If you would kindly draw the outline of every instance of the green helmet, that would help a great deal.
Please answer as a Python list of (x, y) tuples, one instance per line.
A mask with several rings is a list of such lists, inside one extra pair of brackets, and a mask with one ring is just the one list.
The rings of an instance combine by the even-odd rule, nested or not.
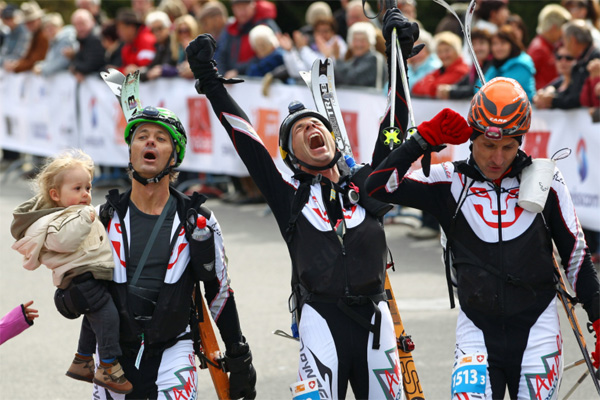
[(124, 138), (126, 143), (130, 146), (133, 134), (138, 126), (143, 123), (154, 123), (160, 125), (168, 131), (173, 141), (174, 148), (174, 152), (176, 156), (176, 162), (174, 167), (178, 167), (182, 162), (184, 158), (186, 149), (187, 138), (185, 130), (179, 118), (170, 110), (163, 108), (157, 108), (147, 105), (144, 109), (133, 114), (125, 129)]

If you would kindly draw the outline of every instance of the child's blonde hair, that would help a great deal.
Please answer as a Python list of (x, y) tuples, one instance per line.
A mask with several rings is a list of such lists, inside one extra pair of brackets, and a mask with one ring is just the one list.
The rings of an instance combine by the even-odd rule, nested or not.
[(42, 197), (45, 203), (57, 208), (58, 204), (51, 198), (49, 193), (51, 189), (58, 189), (62, 184), (66, 171), (79, 165), (89, 172), (91, 178), (93, 179), (94, 175), (94, 163), (92, 159), (89, 155), (78, 149), (72, 149), (64, 152), (53, 158), (49, 158), (41, 169), (34, 182), (36, 187), (38, 196)]

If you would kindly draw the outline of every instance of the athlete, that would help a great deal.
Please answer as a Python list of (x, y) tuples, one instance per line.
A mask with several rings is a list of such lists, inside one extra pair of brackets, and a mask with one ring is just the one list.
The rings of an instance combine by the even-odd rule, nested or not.
[[(134, 386), (134, 390), (126, 396), (109, 393), (103, 388), (94, 386), (94, 399), (195, 399), (197, 382), (193, 337), (197, 323), (191, 323), (192, 299), (196, 283), (200, 278), (204, 280), (205, 298), (226, 346), (225, 359), (230, 371), (230, 391), (232, 399), (255, 397), (256, 374), (252, 364), (252, 355), (241, 331), (233, 292), (230, 287), (222, 236), (219, 224), (211, 211), (201, 205), (205, 198), (199, 195), (190, 198), (172, 188), (169, 183), (176, 179), (178, 173), (172, 169), (180, 165), (184, 158), (187, 140), (184, 128), (177, 116), (163, 108), (148, 107), (134, 113), (125, 129), (125, 140), (129, 147), (129, 167), (132, 178), (132, 189), (121, 195), (116, 189), (107, 194), (107, 202), (100, 207), (99, 215), (107, 230), (116, 266), (110, 290), (120, 316), (120, 342), (123, 354), (119, 359), (128, 378)], [(198, 254), (213, 244), (195, 241), (184, 227), (189, 210), (204, 215), (214, 233), (214, 276), (199, 276), (198, 261), (192, 254)]]
[[(382, 203), (370, 204), (366, 195), (362, 197), (360, 171), (366, 176), (371, 166), (365, 166), (354, 176), (338, 164), (341, 154), (336, 147), (330, 122), (326, 117), (294, 101), (289, 107), (289, 114), (282, 122), (279, 134), (281, 156), (294, 175), (279, 170), (244, 112), (229, 95), (223, 84), (226, 80), (218, 74), (213, 57), (216, 45), (211, 35), (199, 35), (186, 49), (189, 63), (197, 79), (196, 88), (208, 98), (249, 172), (266, 199), (277, 221), (281, 234), (286, 241), (292, 262), (292, 287), (300, 316), (299, 327), (300, 353), (298, 379), (318, 378), (321, 399), (345, 399), (349, 381), (357, 399), (400, 399), (402, 395), (402, 381), (393, 324), (384, 291), (387, 248), (381, 217), (391, 206)], [(418, 34), (418, 25), (409, 22), (398, 12), (386, 14), (385, 24), (389, 31), (396, 25), (405, 59), (409, 57)], [(389, 148), (380, 142), (376, 145), (371, 165), (376, 166), (389, 152)], [(361, 197), (358, 204), (351, 199), (357, 188)], [(400, 97), (395, 97), (396, 107), (406, 107)], [(382, 126), (389, 126), (389, 114), (382, 122)], [(407, 120), (399, 121), (405, 128)], [(395, 92), (402, 93), (401, 87)]]
[[(367, 179), (367, 189), (374, 198), (431, 212), (438, 220), (445, 235), (445, 253), (448, 284), (456, 287), (460, 307), (456, 330), (455, 366), (452, 379), (453, 399), (502, 399), (507, 388), (511, 399), (557, 399), (563, 368), (562, 340), (557, 312), (553, 242), (556, 246), (566, 275), (593, 324), (597, 338), (600, 330), (599, 311), (599, 282), (571, 198), (560, 171), (556, 169), (543, 211), (539, 213), (529, 212), (517, 205), (522, 172), (533, 161), (519, 148), (530, 127), (531, 106), (523, 89), (514, 79), (497, 77), (484, 85), (473, 98), (467, 121), (454, 111), (446, 108), (432, 119), (419, 125), (418, 132), (391, 153)], [(468, 160), (433, 165), (428, 176), (420, 169), (405, 175), (414, 161), (443, 143), (460, 144), (471, 139), (471, 154)], [(599, 352), (596, 338), (596, 349), (593, 355), (597, 367)], [(450, 293), (452, 306), (455, 297)]]

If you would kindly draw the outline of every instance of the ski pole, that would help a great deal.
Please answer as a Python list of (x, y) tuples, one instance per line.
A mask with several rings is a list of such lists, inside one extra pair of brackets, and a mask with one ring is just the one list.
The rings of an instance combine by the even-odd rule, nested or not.
[[(393, 27), (391, 39), (392, 46), (391, 51), (391, 60), (390, 64), (392, 68), (390, 82), (390, 90), (392, 94), (392, 100), (390, 106), (390, 126), (385, 131), (386, 138), (388, 138), (390, 151), (392, 150), (396, 144), (400, 144), (398, 137), (399, 129), (394, 126), (395, 120), (395, 94), (397, 79), (397, 75), (396, 66), (398, 54), (397, 48), (395, 44), (397, 40), (397, 29)], [(389, 3), (388, 8), (397, 8), (396, 0), (390, 0)]]
[(571, 389), (567, 392), (563, 398), (563, 400), (567, 400), (571, 395), (583, 381), (589, 375), (590, 371), (586, 369), (582, 375), (575, 383)]
[[(557, 289), (558, 297), (564, 308), (578, 344), (582, 353), (585, 362), (587, 366), (587, 372), (591, 374), (593, 378), (592, 380), (599, 395), (600, 395), (600, 384), (598, 378), (596, 377), (596, 373), (586, 346), (585, 340), (576, 315), (574, 304), (571, 299), (572, 299), (567, 290), (557, 262), (553, 255), (553, 261), (558, 281), (558, 285)], [(580, 381), (584, 379), (586, 376), (581, 376)]]
[(564, 371), (568, 370), (574, 367), (585, 363), (585, 359), (582, 359), (571, 363), (567, 365), (563, 368)]

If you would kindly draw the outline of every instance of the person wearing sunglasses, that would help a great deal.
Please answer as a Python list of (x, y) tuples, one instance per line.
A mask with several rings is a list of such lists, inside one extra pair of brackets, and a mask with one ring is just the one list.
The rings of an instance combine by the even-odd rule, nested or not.
[(537, 92), (533, 100), (534, 105), (539, 109), (550, 108), (552, 104), (552, 100), (558, 93), (562, 93), (568, 90), (573, 90), (571, 71), (576, 62), (574, 57), (570, 55), (565, 46), (560, 46), (556, 51), (554, 58), (556, 61), (556, 66), (559, 76), (545, 87), (537, 91)]
[[(563, 352), (558, 312), (555, 275), (559, 268), (553, 254), (553, 242), (557, 249), (563, 269), (596, 332), (596, 338), (600, 337), (600, 284), (569, 191), (559, 170), (554, 166), (545, 202), (535, 210), (518, 201), (524, 189), (524, 177), (533, 160), (520, 147), (530, 128), (532, 108), (523, 89), (515, 79), (499, 77), (487, 82), (473, 97), (467, 121), (459, 114), (447, 108), (417, 127), (417, 132), (392, 152), (367, 178), (366, 189), (374, 199), (432, 212), (443, 228), (444, 259), (451, 307), (458, 296), (459, 308), (456, 328), (455, 367), (451, 382), (453, 399), (503, 399), (507, 390), (510, 399), (557, 399), (563, 370)], [(468, 159), (434, 165), (408, 173), (411, 164), (423, 155), (439, 150), (442, 144), (461, 144), (470, 140), (470, 155)], [(599, 365), (600, 351), (597, 340), (589, 344), (595, 368)]]

